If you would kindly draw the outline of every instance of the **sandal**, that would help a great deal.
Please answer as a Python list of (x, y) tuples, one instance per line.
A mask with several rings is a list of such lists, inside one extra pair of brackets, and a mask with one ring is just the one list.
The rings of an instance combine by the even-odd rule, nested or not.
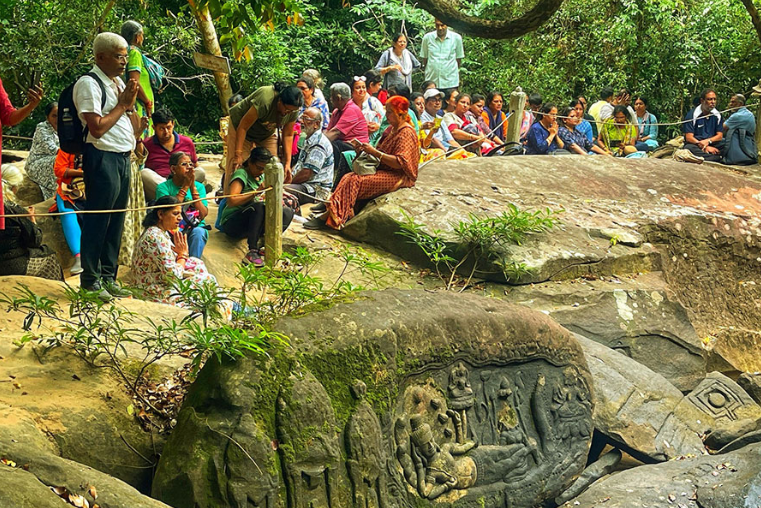
[(256, 267), (260, 268), (264, 266), (264, 262), (256, 249), (250, 249), (243, 259), (241, 263), (245, 266), (252, 264)]

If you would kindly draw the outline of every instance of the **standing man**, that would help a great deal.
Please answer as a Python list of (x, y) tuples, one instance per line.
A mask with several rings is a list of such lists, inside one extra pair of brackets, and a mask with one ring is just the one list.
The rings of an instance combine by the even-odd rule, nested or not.
[(686, 115), (682, 127), (685, 139), (684, 149), (689, 149), (695, 156), (702, 157), (707, 161), (720, 162), (721, 154), (724, 122), (719, 112), (716, 108), (717, 102), (717, 95), (713, 89), (705, 89), (700, 96), (700, 104)]
[[(140, 124), (134, 109), (138, 82), (131, 78), (126, 85), (119, 76), (124, 75), (128, 56), (128, 43), (119, 35), (107, 32), (97, 35), (92, 46), (96, 63), (91, 70), (101, 81), (106, 93), (105, 101), (102, 106), (101, 86), (90, 76), (82, 76), (73, 87), (73, 98), (81, 122), (87, 125), (88, 132), (83, 153), (83, 168), (87, 199), (86, 210), (117, 210), (126, 208), (130, 184), (130, 155), (135, 147), (135, 133)], [(109, 301), (114, 297), (130, 296), (129, 292), (121, 288), (116, 281), (118, 266), (118, 256), (124, 220), (124, 212), (85, 214), (83, 218), (81, 255), (83, 271), (81, 275), (81, 288), (96, 292), (101, 301)]]
[(449, 97), (452, 90), (459, 88), (459, 71), (464, 55), (462, 40), (460, 35), (448, 29), (447, 25), (436, 18), (435, 23), (435, 31), (427, 33), (423, 38), (420, 57), (425, 70), (425, 79), (433, 81), (437, 89), (444, 93), (444, 97)]

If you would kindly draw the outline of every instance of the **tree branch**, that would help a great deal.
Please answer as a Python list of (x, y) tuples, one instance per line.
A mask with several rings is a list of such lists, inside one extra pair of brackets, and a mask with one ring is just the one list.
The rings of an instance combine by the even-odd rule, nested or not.
[(761, 42), (761, 18), (757, 9), (752, 0), (741, 0), (743, 4), (748, 12), (750, 16), (751, 20), (760, 42)]
[[(519, 37), (535, 30), (547, 21), (562, 5), (563, 0), (539, 0), (535, 7), (520, 17), (512, 20), (487, 20), (477, 17), (463, 14), (455, 3), (449, 0), (420, 0), (418, 5), (433, 15), (433, 16), (463, 33), (483, 38), (496, 39), (507, 39)], [(744, 4), (752, 0), (743, 0)]]

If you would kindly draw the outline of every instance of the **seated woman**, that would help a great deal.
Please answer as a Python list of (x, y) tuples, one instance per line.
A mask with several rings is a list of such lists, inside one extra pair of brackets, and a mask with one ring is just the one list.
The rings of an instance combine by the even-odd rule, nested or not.
[(496, 146), (492, 141), (487, 138), (477, 123), (474, 123), (467, 118), (466, 114), (470, 108), (470, 96), (467, 94), (460, 94), (457, 98), (457, 103), (454, 112), (446, 113), (443, 117), (442, 126), (448, 129), (454, 139), (467, 150), (478, 155), (483, 155), (487, 153)]
[[(84, 210), (85, 206), (84, 184), (82, 166), (82, 159), (81, 155), (76, 156), (59, 149), (55, 162), (54, 170), (57, 181), (56, 205), (59, 212)], [(70, 251), (75, 260), (69, 270), (71, 275), (79, 274), (83, 271), (80, 258), (81, 240), (82, 214), (68, 213), (60, 216), (63, 233)]]
[(32, 142), (29, 155), (26, 162), (25, 169), (29, 179), (38, 184), (42, 192), (43, 201), (55, 196), (57, 184), (54, 172), (54, 165), (59, 147), (59, 141), (57, 131), (58, 102), (52, 102), (46, 106), (45, 111), (46, 120), (37, 125)]
[(406, 98), (399, 96), (389, 97), (386, 106), (386, 114), (389, 126), (384, 132), (376, 148), (368, 143), (353, 142), (354, 147), (357, 153), (367, 152), (379, 159), (380, 163), (375, 173), (361, 176), (355, 173), (348, 174), (340, 182), (331, 197), (325, 214), (310, 220), (302, 225), (308, 229), (320, 229), (326, 224), (333, 229), (341, 229), (347, 221), (355, 215), (355, 206), (359, 200), (368, 200), (404, 187), (413, 187), (418, 176), (419, 148), (417, 135), (411, 125), (408, 112), (409, 102)]
[(595, 145), (587, 138), (585, 134), (578, 129), (579, 120), (577, 110), (572, 107), (567, 107), (562, 111), (560, 116), (565, 117), (560, 119), (560, 127), (558, 133), (558, 137), (562, 140), (567, 150), (574, 154), (587, 155), (591, 152), (604, 155), (612, 155), (612, 153), (604, 151), (603, 149)]
[(178, 228), (182, 218), (181, 205), (174, 196), (163, 196), (156, 200), (155, 205), (161, 207), (150, 209), (143, 220), (144, 231), (135, 247), (131, 268), (132, 283), (141, 295), (150, 301), (180, 305), (179, 298), (175, 293), (174, 285), (177, 280), (186, 279), (192, 280), (194, 286), (200, 286), (205, 283), (216, 283), (216, 279), (208, 272), (204, 263), (200, 259), (189, 256), (186, 237)]
[(575, 129), (585, 135), (586, 138), (593, 144), (595, 140), (595, 129), (590, 122), (585, 116), (584, 109), (584, 104), (580, 99), (575, 99), (571, 101), (569, 106), (575, 110), (578, 121)]
[(558, 136), (559, 127), (556, 120), (557, 110), (556, 106), (551, 103), (544, 103), (540, 111), (540, 117), (530, 128), (527, 136), (526, 155), (562, 155), (571, 153), (565, 147), (565, 143)]
[(627, 157), (637, 152), (635, 145), (637, 137), (637, 128), (630, 123), (627, 107), (622, 105), (616, 105), (613, 111), (613, 116), (605, 121), (599, 131), (598, 145), (605, 150), (612, 153), (617, 157)]
[(355, 76), (351, 86), (351, 100), (361, 109), (367, 123), (369, 136), (379, 130), (381, 122), (383, 118), (383, 107), (378, 99), (369, 95), (367, 91), (366, 82), (367, 80), (365, 76)]
[[(447, 159), (459, 159), (475, 157), (476, 155), (463, 149), (452, 136), (448, 129), (442, 126), (443, 118), (438, 115), (442, 101), (443, 93), (434, 88), (426, 91), (424, 98), (425, 102), (425, 109), (420, 117), (421, 121), (420, 137), (421, 147), (421, 152), (430, 148), (434, 150), (439, 149), (447, 153)], [(421, 157), (421, 163), (426, 159), (430, 159), (427, 157)]]
[(638, 131), (635, 147), (639, 151), (650, 152), (659, 146), (657, 139), (658, 135), (658, 131), (657, 118), (647, 110), (648, 102), (646, 98), (642, 96), (637, 96), (634, 100), (634, 108), (636, 115)]
[(425, 100), (423, 94), (419, 92), (412, 92), (410, 98), (418, 118), (419, 120), (422, 115), (425, 109)]
[(63, 272), (55, 252), (43, 243), (42, 231), (36, 224), (33, 208), (25, 209), (17, 204), (15, 194), (23, 181), (22, 173), (18, 168), (10, 164), (3, 164), (0, 168), (2, 180), (3, 206), (3, 215), (31, 214), (31, 217), (5, 217), (5, 229), (0, 230), (0, 275), (23, 275), (63, 281)]
[(502, 94), (493, 90), (486, 96), (486, 103), (483, 109), (482, 115), (485, 126), (484, 130), (489, 136), (496, 144), (503, 144), (507, 137), (508, 120), (506, 115), (502, 110), (504, 102)]
[(200, 259), (208, 239), (208, 230), (206, 226), (205, 219), (208, 214), (208, 203), (206, 199), (206, 190), (203, 184), (195, 180), (194, 164), (188, 154), (179, 150), (171, 154), (169, 159), (170, 171), (170, 177), (156, 188), (157, 199), (163, 196), (174, 196), (181, 203), (188, 201), (194, 201), (185, 212), (188, 219), (181, 224), (182, 232), (186, 235), (191, 257)]
[[(265, 166), (272, 161), (273, 156), (265, 147), (256, 147), (251, 153), (244, 166), (233, 173), (230, 185), (229, 196), (226, 200), (225, 206), (220, 212), (220, 228), (225, 234), (237, 238), (247, 238), (249, 250), (242, 261), (244, 265), (253, 264), (258, 267), (265, 266), (259, 248), (259, 240), (263, 237), (265, 224), (265, 215), (264, 194), (250, 194), (264, 188), (264, 174)], [(294, 213), (291, 208), (283, 206), (283, 230), (287, 229), (293, 218)]]
[[(471, 94), (471, 104), (468, 112), (466, 113), (466, 117), (470, 123), (478, 124), (479, 128), (489, 139), (494, 140), (493, 134), (489, 134), (490, 130), (483, 116), (486, 98), (480, 94)], [(497, 143), (496, 139), (494, 143)]]

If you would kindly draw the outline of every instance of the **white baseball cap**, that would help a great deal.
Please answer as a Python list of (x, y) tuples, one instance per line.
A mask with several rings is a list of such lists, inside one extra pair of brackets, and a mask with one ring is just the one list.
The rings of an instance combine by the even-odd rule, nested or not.
[(444, 97), (444, 93), (435, 88), (430, 88), (424, 92), (423, 96), (426, 101), (436, 96), (438, 96), (443, 99)]

